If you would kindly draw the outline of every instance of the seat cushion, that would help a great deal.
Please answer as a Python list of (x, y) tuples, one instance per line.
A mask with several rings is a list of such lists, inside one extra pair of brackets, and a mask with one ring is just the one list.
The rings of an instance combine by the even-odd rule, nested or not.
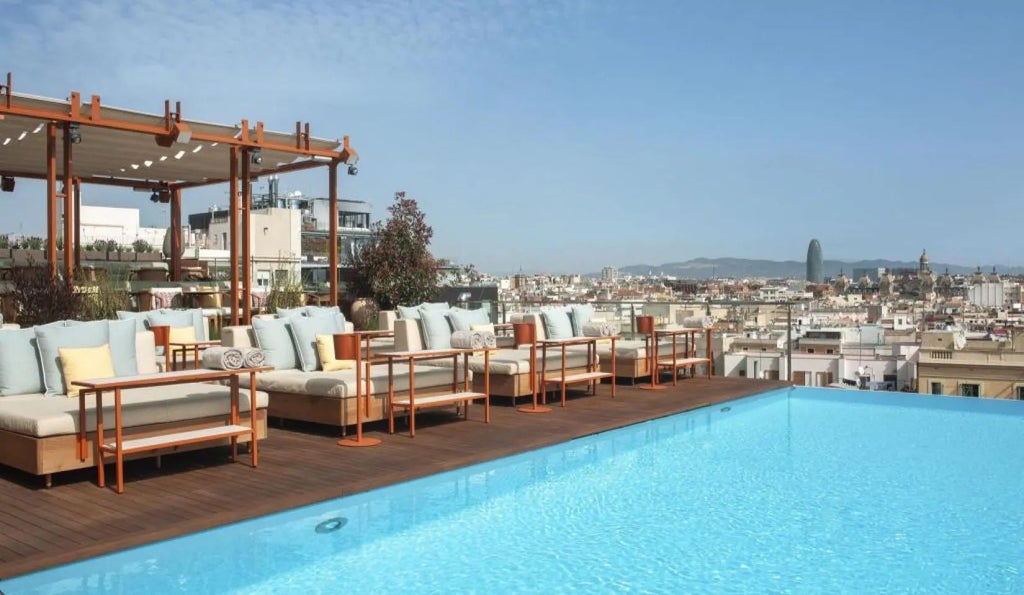
[[(257, 374), (257, 390), (275, 393), (290, 393), (332, 398), (345, 398), (356, 396), (356, 370), (303, 372), (299, 370), (275, 371)], [(437, 388), (452, 382), (452, 369), (417, 364), (415, 380), (417, 389), (422, 390)], [(388, 368), (386, 364), (371, 365), (370, 390), (372, 394), (388, 394)], [(396, 392), (408, 390), (409, 384), (409, 365), (395, 363), (394, 368), (394, 383)], [(244, 375), (239, 378), (243, 385), (248, 386), (248, 376)], [(461, 369), (458, 380), (462, 379)]]
[[(122, 394), (122, 408), (123, 424), (125, 428), (230, 414), (230, 390), (223, 385), (194, 383), (124, 390)], [(78, 431), (78, 399), (55, 398), (36, 395), (9, 396), (0, 400), (0, 429), (39, 438), (72, 434)], [(104, 429), (113, 430), (114, 415), (112, 394), (104, 394)], [(86, 427), (89, 431), (95, 430), (95, 396), (87, 396)], [(240, 411), (249, 411), (248, 391), (242, 391), (239, 400)], [(266, 393), (256, 392), (257, 408), (266, 408), (268, 401)]]
[[(490, 373), (496, 375), (507, 375), (528, 374), (530, 370), (530, 353), (528, 348), (521, 349), (501, 349), (491, 352), (490, 359)], [(547, 363), (546, 370), (551, 371), (561, 370), (561, 354), (560, 349), (549, 349), (544, 359), (542, 350), (537, 349), (537, 360), (538, 372), (541, 368), (545, 358)], [(571, 347), (566, 349), (566, 367), (570, 369), (584, 367), (587, 363), (587, 350)], [(475, 373), (484, 373), (484, 355), (476, 355), (469, 358), (470, 370)], [(452, 357), (433, 360), (424, 360), (421, 364), (438, 367), (451, 368), (453, 364)], [(460, 356), (460, 365), (462, 360)], [(417, 385), (419, 380), (417, 376)]]

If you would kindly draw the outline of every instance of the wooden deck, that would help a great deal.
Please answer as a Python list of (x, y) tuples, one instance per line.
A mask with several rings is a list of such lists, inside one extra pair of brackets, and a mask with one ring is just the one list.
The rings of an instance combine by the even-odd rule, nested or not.
[(595, 397), (574, 391), (565, 410), (555, 405), (551, 414), (518, 414), (499, 398), (492, 409), (492, 424), (482, 423), (482, 406), (472, 406), (469, 421), (456, 420), (452, 407), (418, 413), (416, 438), (410, 439), (407, 433), (387, 435), (386, 423), (368, 426), (368, 434), (383, 439), (382, 445), (369, 448), (343, 448), (336, 446), (337, 430), (322, 426), (272, 423), (268, 439), (261, 443), (259, 469), (227, 460), (227, 448), (215, 448), (163, 457), (162, 468), (156, 469), (154, 459), (129, 462), (126, 466), (124, 495), (95, 486), (95, 472), (86, 470), (54, 475), (54, 488), (44, 489), (42, 479), (0, 466), (0, 579), (89, 557), (472, 464), (683, 411), (785, 386), (782, 382), (724, 378), (690, 378), (662, 391), (646, 391), (623, 385), (612, 400), (608, 384), (600, 387)]

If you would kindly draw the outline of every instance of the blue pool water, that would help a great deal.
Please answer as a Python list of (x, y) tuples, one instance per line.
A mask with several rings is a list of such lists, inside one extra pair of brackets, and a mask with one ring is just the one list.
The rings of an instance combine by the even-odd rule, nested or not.
[[(141, 593), (530, 592), (607, 591), (747, 593), (752, 592), (1024, 592), (1024, 403), (887, 393), (796, 389), (774, 392), (581, 439), (566, 444), (2, 582), (4, 593)], [(316, 532), (317, 524), (341, 517), (347, 524), (332, 532)]]

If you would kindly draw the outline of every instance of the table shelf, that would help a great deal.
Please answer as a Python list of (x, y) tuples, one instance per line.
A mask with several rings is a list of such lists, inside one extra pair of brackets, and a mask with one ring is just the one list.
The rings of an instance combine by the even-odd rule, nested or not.
[[(426, 396), (416, 396), (414, 405), (416, 408), (429, 406), (459, 403), (488, 397), (486, 394), (477, 392), (457, 392)], [(408, 408), (413, 406), (413, 404), (408, 397), (396, 397), (391, 404), (394, 406)]]
[(603, 372), (587, 372), (557, 377), (550, 377), (543, 379), (543, 383), (560, 384), (572, 384), (595, 381), (613, 377), (611, 373)]
[[(227, 425), (195, 430), (179, 432), (122, 441), (122, 454), (129, 454), (197, 443), (246, 435), (253, 432), (251, 427), (239, 425)], [(107, 442), (102, 445), (102, 449), (107, 452), (116, 453), (116, 442)]]

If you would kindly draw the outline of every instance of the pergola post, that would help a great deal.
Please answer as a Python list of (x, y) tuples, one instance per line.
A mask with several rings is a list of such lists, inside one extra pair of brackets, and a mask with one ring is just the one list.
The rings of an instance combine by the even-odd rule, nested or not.
[(242, 253), (241, 266), (243, 266), (242, 276), (243, 324), (250, 324), (252, 313), (252, 297), (251, 236), (250, 232), (251, 220), (250, 216), (251, 196), (250, 163), (251, 158), (250, 149), (243, 149), (241, 156), (241, 174), (242, 194), (241, 201)]
[(239, 323), (239, 242), (238, 233), (239, 229), (238, 204), (238, 151), (237, 147), (231, 147), (230, 152), (229, 202), (230, 250), (230, 289), (231, 311), (231, 325), (236, 327)]
[[(73, 192), (73, 244), (72, 246), (74, 258), (74, 265), (76, 269), (81, 269), (81, 227), (80, 223), (81, 201), (81, 180), (75, 177), (72, 184)], [(66, 245), (68, 240), (65, 240)]]
[(329, 206), (330, 218), (328, 243), (329, 257), (329, 273), (330, 305), (338, 306), (338, 191), (337, 187), (338, 161), (333, 159), (329, 166)]
[(64, 218), (63, 233), (64, 257), (64, 271), (65, 279), (69, 282), (73, 280), (73, 269), (74, 265), (73, 250), (73, 224), (75, 220), (73, 216), (73, 182), (72, 171), (73, 167), (71, 133), (71, 123), (65, 123), (63, 127), (63, 205)]
[(47, 179), (47, 239), (46, 254), (51, 280), (55, 282), (57, 278), (57, 250), (56, 246), (57, 232), (57, 203), (56, 170), (56, 156), (57, 124), (51, 121), (47, 125)]
[(181, 227), (182, 223), (181, 202), (181, 190), (177, 188), (171, 189), (170, 204), (170, 227), (171, 239), (170, 243), (171, 251), (171, 280), (179, 283), (182, 279), (182, 264)]

